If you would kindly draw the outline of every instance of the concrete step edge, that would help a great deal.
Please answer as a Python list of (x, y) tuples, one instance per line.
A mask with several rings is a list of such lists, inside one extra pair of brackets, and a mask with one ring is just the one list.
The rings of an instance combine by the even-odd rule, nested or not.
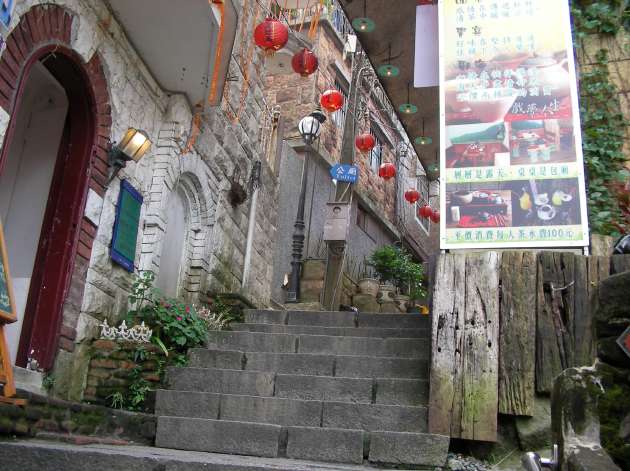
[(199, 348), (193, 348), (189, 350), (189, 354), (194, 351), (205, 351), (227, 353), (231, 352), (235, 353), (250, 354), (282, 355), (308, 356), (313, 357), (329, 357), (340, 358), (365, 359), (365, 361), (383, 359), (391, 360), (420, 361), (428, 361), (428, 359), (423, 357), (402, 357), (382, 355), (357, 355), (335, 354), (304, 353), (298, 352), (294, 353), (268, 352), (251, 351), (247, 350), (217, 348), (209, 347), (201, 347)]

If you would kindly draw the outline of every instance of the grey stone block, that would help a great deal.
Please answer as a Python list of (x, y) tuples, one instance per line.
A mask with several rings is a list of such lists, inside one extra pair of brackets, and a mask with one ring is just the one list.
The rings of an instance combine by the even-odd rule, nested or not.
[(335, 375), (341, 377), (378, 378), (405, 378), (424, 379), (428, 377), (428, 361), (423, 359), (401, 358), (367, 357), (365, 356), (336, 356)]
[(288, 426), (302, 426), (319, 427), (321, 422), (322, 403), (318, 401), (304, 401), (279, 398), (273, 398), (230, 395), (222, 395), (221, 400), (221, 420), (260, 422)]
[(245, 310), (244, 314), (245, 322), (249, 323), (266, 324), (286, 324), (287, 311), (259, 310)]
[(237, 351), (232, 351), (204, 349), (191, 349), (189, 355), (189, 361), (188, 366), (192, 367), (207, 368), (236, 369), (242, 369), (242, 367), (244, 356), (243, 352)]
[(275, 396), (295, 399), (310, 400), (335, 401), (343, 401), (367, 403), (371, 403), (372, 393), (372, 380), (368, 379), (342, 378), (323, 377), (319, 376), (289, 375), (278, 374), (276, 378)]
[(296, 349), (297, 336), (285, 334), (273, 334), (253, 332), (231, 331), (210, 331), (208, 334), (208, 347), (211, 349), (222, 349), (239, 350), (249, 352), (295, 353)]
[(319, 335), (360, 337), (395, 338), (429, 338), (429, 329), (420, 329), (372, 328), (342, 327), (331, 327), (300, 325), (260, 324), (233, 324), (231, 327), (233, 331), (276, 333)]
[(219, 411), (220, 395), (209, 393), (182, 391), (157, 390), (156, 395), (155, 416), (162, 416), (191, 417), (217, 419)]
[(244, 422), (226, 421), (173, 417), (159, 417), (158, 422), (156, 440), (156, 446), (184, 450), (189, 450), (270, 457), (277, 457), (282, 426)]
[(551, 399), (547, 397), (534, 396), (534, 401), (533, 416), (529, 417), (519, 416), (515, 417), (515, 423), (519, 444), (522, 450), (537, 450), (543, 448), (550, 448), (552, 443), (551, 416)]
[(377, 314), (365, 313), (357, 315), (358, 323), (358, 327), (375, 327), (398, 328), (429, 328), (430, 326), (429, 316), (424, 316), (417, 314)]
[(370, 444), (369, 461), (376, 463), (423, 466), (443, 466), (446, 462), (450, 439), (446, 436), (431, 434), (400, 432), (372, 432)]
[(427, 424), (427, 410), (423, 407), (395, 406), (351, 403), (341, 402), (325, 402), (323, 405), (322, 426), (334, 428), (355, 429), (370, 431), (426, 432)]
[(258, 352), (251, 352), (246, 354), (245, 370), (275, 372), (285, 374), (302, 374), (322, 376), (333, 376), (334, 356), (307, 354), (282, 354)]
[(288, 430), (287, 457), (298, 459), (308, 459), (326, 461), (352, 463), (363, 463), (363, 432), (359, 430), (350, 430), (323, 428), (289, 427)]
[(287, 325), (305, 325), (312, 326), (335, 327), (356, 327), (355, 318), (356, 314), (352, 312), (321, 312), (299, 311), (288, 311), (287, 318)]
[(234, 370), (227, 370), (203, 368), (168, 368), (167, 373), (167, 378), (170, 388), (176, 390), (206, 392), (226, 394), (236, 394), (258, 396), (272, 396), (274, 389), (274, 373), (257, 372)]
[(301, 353), (331, 353), (339, 355), (359, 355), (382, 356), (409, 357), (426, 357), (428, 353), (427, 348), (426, 340), (416, 339), (407, 339), (395, 338), (387, 339), (367, 337), (344, 337), (334, 336), (300, 335), (299, 338), (298, 351)]
[(378, 404), (403, 405), (419, 406), (427, 403), (429, 390), (428, 381), (424, 380), (402, 379), (378, 379), (376, 382), (376, 398), (375, 402)]

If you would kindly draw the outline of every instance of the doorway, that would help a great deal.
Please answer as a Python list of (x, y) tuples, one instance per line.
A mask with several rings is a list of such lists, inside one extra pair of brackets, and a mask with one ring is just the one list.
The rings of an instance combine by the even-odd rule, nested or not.
[(35, 260), (59, 147), (61, 141), (68, 108), (68, 100), (64, 89), (42, 64), (36, 63), (32, 70), (24, 91), (11, 143), (0, 179), (0, 218), (3, 222), (13, 284), (18, 320), (6, 328), (11, 359), (15, 362)]
[(166, 297), (176, 298), (179, 293), (180, 280), (182, 276), (182, 263), (184, 256), (184, 251), (185, 243), (188, 232), (188, 213), (186, 204), (179, 184), (169, 197), (165, 211), (166, 228), (162, 245), (162, 251), (160, 259), (159, 271), (156, 282), (156, 287), (160, 289)]
[(24, 367), (30, 358), (37, 360), (39, 367), (47, 370), (52, 367), (56, 353), (63, 308), (73, 268), (81, 220), (83, 213), (89, 175), (91, 151), (94, 140), (94, 100), (84, 70), (72, 52), (59, 47), (52, 54), (47, 46), (32, 57), (23, 70), (11, 113), (11, 118), (0, 157), (0, 216), (3, 222), (12, 277), (15, 289), (18, 322), (8, 326), (7, 333), (11, 359), (16, 365)]

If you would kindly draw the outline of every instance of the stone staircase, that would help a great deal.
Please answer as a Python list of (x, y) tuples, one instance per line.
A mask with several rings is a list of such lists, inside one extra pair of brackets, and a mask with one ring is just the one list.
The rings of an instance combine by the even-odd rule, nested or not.
[(156, 446), (173, 449), (265, 457), (361, 464), (366, 461), (377, 465), (444, 466), (449, 443), (448, 437), (427, 433), (428, 363), (430, 348), (429, 318), (418, 315), (394, 314), (358, 314), (350, 312), (246, 311), (244, 324), (233, 325), (233, 331), (210, 331), (208, 348), (192, 350), (188, 367), (168, 369), (167, 374), (169, 390), (158, 390), (156, 399), (157, 431)]

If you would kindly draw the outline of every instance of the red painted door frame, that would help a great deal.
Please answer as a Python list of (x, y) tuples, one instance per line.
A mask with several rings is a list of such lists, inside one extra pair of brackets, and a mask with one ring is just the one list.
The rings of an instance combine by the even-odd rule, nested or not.
[(26, 366), (28, 356), (35, 358), (45, 370), (52, 368), (57, 350), (64, 305), (73, 269), (89, 181), (91, 155), (96, 136), (95, 132), (96, 106), (89, 79), (81, 60), (76, 53), (57, 44), (44, 47), (33, 53), (23, 68), (11, 112), (11, 118), (0, 156), (0, 173), (3, 168), (10, 146), (25, 87), (34, 64), (39, 60), (65, 89), (69, 104), (64, 133), (59, 149), (43, 223), (24, 316), (16, 364)]

